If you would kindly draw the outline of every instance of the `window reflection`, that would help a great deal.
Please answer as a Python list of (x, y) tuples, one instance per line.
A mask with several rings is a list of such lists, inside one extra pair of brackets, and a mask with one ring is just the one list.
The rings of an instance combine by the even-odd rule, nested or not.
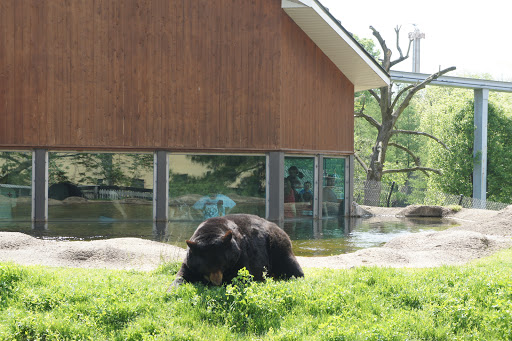
[(285, 157), (284, 191), (284, 214), (285, 218), (305, 217), (313, 217), (314, 183), (314, 158), (308, 157)]
[(61, 219), (86, 220), (98, 220), (104, 222), (113, 222), (121, 220), (152, 220), (153, 172), (153, 154), (94, 153), (62, 152), (51, 152), (49, 156), (49, 186), (48, 190), (49, 204), (48, 212), (50, 220)]
[(0, 152), (0, 221), (27, 220), (31, 220), (31, 190), (32, 154), (29, 152), (6, 152)]
[(323, 158), (323, 169), (322, 204), (322, 213), (323, 217), (339, 216), (344, 215), (345, 185), (345, 158)]
[(242, 213), (253, 214), (263, 217), (265, 216), (265, 201), (266, 161), (265, 156), (239, 155), (189, 155), (171, 154), (169, 158), (170, 179), (169, 188), (169, 220), (203, 220), (208, 218), (227, 214)]

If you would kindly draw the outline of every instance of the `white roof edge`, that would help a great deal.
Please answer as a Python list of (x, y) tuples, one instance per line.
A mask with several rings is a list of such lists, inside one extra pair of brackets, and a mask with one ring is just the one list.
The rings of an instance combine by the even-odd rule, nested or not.
[(347, 70), (343, 70), (320, 45), (313, 39), (319, 48), (323, 50), (326, 54), (343, 73), (354, 83), (355, 91), (360, 91), (389, 85), (391, 81), (389, 75), (365, 52), (361, 46), (354, 41), (352, 37), (348, 35), (332, 17), (323, 10), (315, 0), (282, 0), (282, 7), (299, 26), (309, 35), (299, 22), (296, 21), (288, 10), (305, 9), (303, 10), (312, 9), (316, 15), (322, 19), (357, 55), (366, 65), (368, 67), (367, 72), (370, 73), (374, 73), (375, 83), (374, 87), (367, 84), (358, 84), (354, 79), (350, 79), (347, 74)]
[(298, 0), (282, 0), (282, 8), (293, 8), (302, 7), (306, 7), (308, 6), (304, 5), (302, 1)]

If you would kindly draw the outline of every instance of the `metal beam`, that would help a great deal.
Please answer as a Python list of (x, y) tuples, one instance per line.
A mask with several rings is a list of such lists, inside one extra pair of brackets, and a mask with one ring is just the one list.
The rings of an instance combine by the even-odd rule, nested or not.
[[(512, 82), (506, 82), (487, 80), (460, 77), (442, 76), (431, 82), (430, 85), (474, 89), (488, 89), (492, 91), (503, 92), (512, 92)], [(405, 72), (403, 71), (390, 71), (391, 80), (395, 82), (406, 83), (416, 83), (421, 82), (430, 76), (430, 74)]]
[(270, 220), (279, 221), (279, 222), (284, 221), (284, 152), (269, 152), (267, 156), (267, 164), (266, 195), (267, 199), (266, 210), (266, 218)]
[(486, 187), (487, 165), (487, 139), (488, 117), (488, 107), (489, 89), (476, 89), (474, 92), (474, 124), (475, 128), (474, 135), (474, 147), (473, 156), (474, 160), (473, 171), (473, 193), (474, 203), (474, 208), (485, 208), (486, 202)]
[(317, 219), (321, 218), (322, 211), (320, 198), (321, 194), (323, 169), (323, 164), (321, 161), (321, 156), (317, 154), (314, 158), (314, 168), (313, 201), (313, 219)]
[(323, 197), (324, 175), (324, 155), (318, 155), (316, 159), (319, 161), (317, 161), (318, 167), (317, 172), (317, 176), (315, 180), (315, 204), (317, 208), (317, 218), (322, 220), (323, 216)]
[(352, 207), (354, 187), (354, 155), (350, 155), (345, 162), (345, 199), (345, 216), (352, 216)]
[(35, 149), (32, 154), (32, 221), (37, 223), (46, 222), (48, 218), (48, 151), (44, 149)]
[(153, 200), (153, 219), (157, 222), (168, 222), (169, 182), (169, 168), (168, 155), (166, 151), (156, 151), (154, 154), (154, 177)]

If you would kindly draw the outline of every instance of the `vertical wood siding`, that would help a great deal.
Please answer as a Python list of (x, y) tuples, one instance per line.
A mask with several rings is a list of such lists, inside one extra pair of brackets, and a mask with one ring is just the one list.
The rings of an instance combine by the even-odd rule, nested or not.
[(0, 148), (25, 148), (36, 147), (82, 149), (106, 148), (210, 150), (219, 149), (247, 151), (256, 150), (300, 149), (347, 150), (352, 138), (352, 107), (353, 87), (281, 9), (279, 0), (238, 1), (230, 0), (21, 0), (1, 0), (0, 5)]
[(282, 53), (281, 74), (282, 80), (281, 101), (282, 139), (281, 144), (284, 149), (290, 149), (349, 152), (353, 152), (353, 143), (354, 121), (353, 117), (354, 101), (354, 86), (300, 28), (294, 23), (290, 17), (283, 13), (282, 18)]

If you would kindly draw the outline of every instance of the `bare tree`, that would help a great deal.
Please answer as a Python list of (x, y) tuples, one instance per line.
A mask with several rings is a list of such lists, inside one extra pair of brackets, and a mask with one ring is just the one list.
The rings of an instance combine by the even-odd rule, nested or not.
[[(445, 147), (444, 143), (434, 136), (425, 132), (395, 129), (395, 125), (415, 94), (427, 85), (442, 75), (450, 71), (455, 70), (455, 67), (449, 67), (431, 75), (421, 82), (406, 86), (399, 87), (392, 83), (388, 86), (379, 88), (377, 91), (369, 90), (369, 92), (376, 100), (379, 104), (380, 108), (380, 120), (364, 113), (364, 101), (360, 110), (355, 113), (355, 117), (363, 118), (374, 127), (376, 128), (378, 132), (368, 166), (357, 154), (356, 159), (366, 171), (366, 179), (374, 183), (375, 187), (380, 187), (380, 182), (384, 174), (391, 173), (421, 171), (428, 175), (428, 172), (434, 172), (440, 174), (439, 170), (421, 166), (420, 158), (416, 156), (414, 152), (406, 147), (391, 141), (392, 137), (399, 134), (409, 134), (425, 136), (434, 140)], [(369, 26), (381, 47), (384, 55), (381, 61), (381, 65), (388, 73), (392, 67), (408, 58), (412, 41), (411, 39), (405, 56), (402, 52), (399, 41), (400, 27), (395, 27), (396, 39), (396, 46), (400, 55), (397, 59), (392, 60), (392, 52), (379, 32), (371, 26)], [(414, 167), (400, 169), (385, 169), (386, 153), (389, 147), (397, 148), (409, 154), (414, 161), (415, 165)], [(373, 188), (365, 194), (365, 203), (375, 202), (380, 188)]]

